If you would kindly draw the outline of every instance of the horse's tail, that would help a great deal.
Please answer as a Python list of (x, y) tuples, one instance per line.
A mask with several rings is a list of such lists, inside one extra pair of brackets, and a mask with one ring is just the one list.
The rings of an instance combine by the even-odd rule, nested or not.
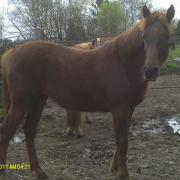
[(5, 113), (6, 115), (8, 113), (10, 105), (11, 101), (10, 103), (10, 95), (7, 79), (6, 74), (2, 71), (1, 70), (2, 74), (2, 93), (4, 105)]
[(15, 50), (16, 49), (12, 48), (8, 50), (3, 54), (3, 55), (1, 59), (1, 72), (2, 88), (2, 94), (4, 98), (4, 103), (5, 113), (7, 114), (9, 110), (11, 102), (10, 95), (10, 89), (8, 85), (7, 73), (8, 63), (9, 60), (7, 59), (10, 59), (13, 54)]

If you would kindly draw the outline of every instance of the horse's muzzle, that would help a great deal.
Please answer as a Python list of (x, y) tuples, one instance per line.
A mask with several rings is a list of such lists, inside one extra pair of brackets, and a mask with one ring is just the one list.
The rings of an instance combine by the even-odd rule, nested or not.
[(149, 81), (155, 81), (157, 78), (159, 74), (159, 67), (153, 66), (147, 67), (149, 66), (144, 66), (143, 68), (144, 78)]

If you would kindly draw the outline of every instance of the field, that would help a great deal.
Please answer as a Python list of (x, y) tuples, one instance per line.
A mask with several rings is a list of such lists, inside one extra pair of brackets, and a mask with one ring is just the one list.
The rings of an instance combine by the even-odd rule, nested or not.
[[(39, 126), (36, 141), (37, 152), (40, 163), (45, 171), (48, 175), (50, 180), (113, 180), (114, 178), (110, 172), (109, 167), (115, 146), (114, 139), (114, 134), (112, 126), (112, 119), (110, 113), (92, 113), (90, 117), (92, 121), (91, 125), (83, 122), (82, 124), (85, 134), (84, 138), (67, 137), (65, 134), (66, 121), (65, 123), (65, 111), (49, 99), (44, 110), (40, 125)], [(130, 174), (134, 180), (180, 180), (180, 135), (174, 134), (172, 129), (168, 125), (168, 119), (176, 116), (180, 119), (180, 74), (167, 74), (159, 77), (158, 81), (151, 83), (147, 92), (144, 102), (137, 107), (133, 115), (130, 131), (129, 138), (128, 165)], [(8, 150), (7, 164), (22, 163), (26, 163), (28, 162), (26, 149), (24, 140), (20, 143), (14, 143), (12, 140)], [(15, 170), (13, 171), (8, 171), (5, 176), (0, 176), (0, 179), (5, 180), (22, 180), (37, 179), (29, 170)], [(17, 135), (21, 135), (21, 131), (19, 130)]]

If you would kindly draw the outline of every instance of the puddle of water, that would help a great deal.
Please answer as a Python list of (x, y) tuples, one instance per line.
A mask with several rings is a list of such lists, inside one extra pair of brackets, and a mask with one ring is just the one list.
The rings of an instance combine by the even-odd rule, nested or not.
[(19, 144), (23, 142), (25, 138), (23, 133), (17, 133), (19, 134), (15, 134), (15, 136), (13, 138), (10, 142), (12, 144)]
[(169, 126), (172, 128), (174, 133), (176, 133), (180, 134), (180, 115), (176, 116), (175, 116), (169, 119), (168, 122)]
[(169, 118), (155, 119), (151, 119), (148, 121), (143, 122), (141, 129), (138, 129), (138, 131), (133, 131), (133, 133), (131, 134), (137, 135), (141, 133), (142, 132), (147, 133), (151, 135), (153, 135), (167, 133), (168, 128), (170, 130), (168, 131), (174, 132), (172, 133), (180, 135), (180, 114), (177, 114)]

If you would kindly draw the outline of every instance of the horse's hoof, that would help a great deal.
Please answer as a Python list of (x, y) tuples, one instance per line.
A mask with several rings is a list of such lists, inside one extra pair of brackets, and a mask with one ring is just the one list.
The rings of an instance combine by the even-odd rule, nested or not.
[(133, 179), (129, 176), (124, 175), (122, 176), (118, 176), (116, 175), (114, 179), (117, 180), (131, 180)]
[(35, 176), (39, 179), (45, 179), (49, 177), (45, 174), (45, 172), (40, 168), (42, 167), (37, 167), (39, 168), (34, 168), (30, 169), (30, 170), (33, 175), (34, 176)]
[(128, 173), (123, 174), (122, 172), (118, 171), (117, 175), (118, 179), (119, 180), (132, 180), (132, 179), (129, 175)]
[(36, 176), (40, 179), (47, 179), (48, 177), (44, 172), (43, 174), (39, 174)]
[(48, 177), (43, 171), (42, 169), (38, 169), (36, 172), (38, 178), (41, 179), (47, 179)]
[(116, 160), (115, 161), (114, 156), (111, 162), (110, 169), (112, 173), (112, 174), (117, 175), (118, 173), (118, 168)]
[(129, 176), (122, 176), (118, 177), (118, 180), (131, 180), (133, 179)]
[(74, 136), (74, 132), (73, 129), (68, 127), (66, 131), (67, 136)]
[(76, 136), (82, 138), (84, 135), (83, 130), (80, 128), (79, 128), (76, 130), (75, 131)]
[(90, 124), (93, 122), (89, 119), (87, 119), (86, 118), (85, 123)]
[(119, 169), (115, 166), (112, 166), (111, 169), (111, 171), (116, 178), (116, 180), (132, 180), (128, 173), (124, 173), (117, 170)]
[(68, 127), (66, 131), (67, 136), (75, 137), (73, 136), (75, 136), (80, 138), (84, 136), (84, 134), (81, 128), (76, 129), (70, 128)]

